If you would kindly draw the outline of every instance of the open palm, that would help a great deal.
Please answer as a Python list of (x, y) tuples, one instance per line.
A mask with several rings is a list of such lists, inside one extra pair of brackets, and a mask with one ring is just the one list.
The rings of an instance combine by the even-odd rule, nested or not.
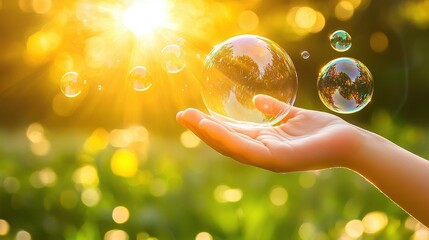
[[(331, 114), (293, 107), (281, 125), (276, 127), (262, 127), (248, 128), (232, 127), (195, 109), (188, 109), (177, 114), (177, 121), (191, 130), (205, 142), (217, 151), (238, 161), (277, 172), (301, 171), (347, 165), (341, 162), (353, 153), (358, 146), (358, 129), (354, 126)], [(256, 99), (255, 104), (259, 110), (265, 112), (284, 107), (284, 103), (263, 95)]]

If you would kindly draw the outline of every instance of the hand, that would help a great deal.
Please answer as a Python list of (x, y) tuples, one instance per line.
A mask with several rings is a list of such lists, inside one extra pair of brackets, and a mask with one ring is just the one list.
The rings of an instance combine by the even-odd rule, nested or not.
[[(210, 146), (222, 154), (243, 163), (278, 172), (302, 171), (342, 166), (347, 167), (351, 158), (361, 145), (360, 129), (331, 114), (292, 107), (289, 113), (280, 126), (272, 127), (239, 128), (230, 126), (195, 109), (188, 109), (177, 114), (177, 121), (192, 131)], [(253, 101), (257, 109), (266, 114), (272, 114), (285, 107), (285, 103), (279, 101), (266, 95), (257, 95)]]

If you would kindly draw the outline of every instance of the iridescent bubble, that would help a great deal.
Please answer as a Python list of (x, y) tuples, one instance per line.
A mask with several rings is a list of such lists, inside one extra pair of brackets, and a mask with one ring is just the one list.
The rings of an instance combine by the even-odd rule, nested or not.
[(242, 125), (247, 126), (274, 125), (284, 118), (288, 113), (295, 100), (298, 85), (297, 74), (292, 61), (287, 53), (276, 43), (268, 39), (254, 35), (241, 35), (229, 39), (215, 46), (206, 58), (203, 67), (203, 76), (201, 80), (203, 100), (211, 115), (231, 125)]
[(344, 114), (357, 112), (365, 107), (370, 101), (372, 97), (374, 89), (374, 82), (371, 74), (367, 67), (364, 64), (357, 60), (352, 58), (338, 58), (331, 61), (324, 66), (318, 76), (317, 85), (318, 93), (320, 98), (326, 107), (333, 111)]
[(134, 90), (139, 91), (144, 91), (148, 90), (151, 86), (152, 85), (149, 74), (144, 66), (137, 66), (132, 69), (129, 74), (129, 79), (130, 83), (133, 87)]
[(73, 98), (81, 94), (83, 85), (83, 81), (79, 77), (78, 73), (74, 72), (66, 72), (62, 77), (60, 83), (60, 88), (62, 93), (67, 97)]
[(335, 50), (339, 52), (344, 52), (350, 49), (352, 45), (352, 41), (351, 37), (346, 31), (342, 30), (336, 30), (330, 37), (330, 41), (331, 47)]
[(172, 44), (170, 44), (163, 48), (162, 52), (162, 57), (165, 70), (169, 73), (177, 73), (183, 70), (186, 66), (182, 50), (180, 46)]
[(308, 59), (310, 57), (310, 53), (307, 51), (302, 51), (301, 53), (301, 57), (304, 59)]
[(176, 41), (177, 43), (177, 44), (181, 46), (185, 45), (186, 40), (184, 38), (180, 37), (179, 38), (178, 37)]

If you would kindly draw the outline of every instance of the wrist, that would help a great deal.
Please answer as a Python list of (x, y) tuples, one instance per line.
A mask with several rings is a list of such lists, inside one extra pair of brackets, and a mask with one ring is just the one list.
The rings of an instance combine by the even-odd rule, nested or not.
[(360, 172), (365, 169), (366, 164), (367, 166), (367, 161), (371, 161), (377, 153), (376, 152), (380, 147), (384, 146), (387, 140), (380, 136), (376, 134), (361, 128), (355, 126), (356, 130), (356, 145), (354, 150), (350, 152), (350, 153), (344, 166), (355, 171)]

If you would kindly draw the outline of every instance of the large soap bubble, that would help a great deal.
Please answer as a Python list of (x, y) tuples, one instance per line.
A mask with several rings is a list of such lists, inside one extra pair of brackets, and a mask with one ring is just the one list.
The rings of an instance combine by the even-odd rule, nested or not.
[(370, 101), (372, 97), (374, 89), (374, 83), (371, 73), (365, 65), (356, 59), (343, 57), (345, 58), (338, 58), (327, 63), (322, 69), (318, 76), (317, 85), (318, 93), (320, 98), (326, 107), (333, 111), (340, 113), (354, 113), (364, 108)]
[[(203, 78), (201, 79), (203, 100), (211, 115), (229, 124), (243, 126), (274, 125), (284, 118), (288, 113), (295, 100), (298, 85), (297, 74), (294, 65), (287, 53), (277, 44), (269, 39), (254, 35), (240, 35), (229, 39), (215, 46), (206, 58), (203, 67)], [(255, 104), (254, 98), (258, 95), (266, 95), (265, 99), (274, 98), (277, 104)]]

